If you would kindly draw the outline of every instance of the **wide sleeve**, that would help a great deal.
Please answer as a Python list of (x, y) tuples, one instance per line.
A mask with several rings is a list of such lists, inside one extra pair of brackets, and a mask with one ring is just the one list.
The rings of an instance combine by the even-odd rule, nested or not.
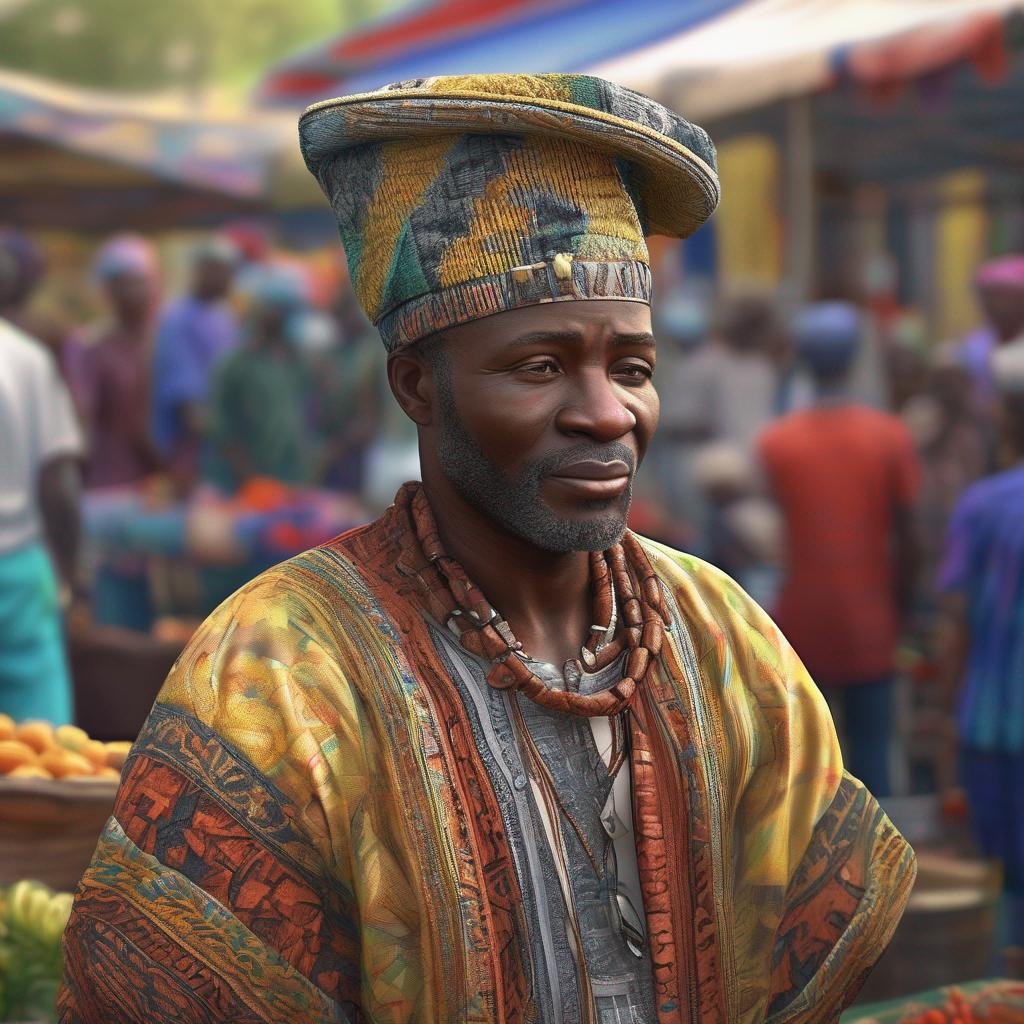
[(316, 638), (310, 614), (287, 587), (273, 580), (248, 586), (211, 616), (172, 670), (127, 760), (114, 810), (78, 890), (64, 941), (66, 974), (58, 1005), (63, 1024), (172, 1021), (290, 1022), (362, 1021), (359, 911), (352, 880), (349, 827), (367, 781), (354, 696), (335, 659)]
[(697, 648), (706, 714), (718, 727), (714, 751), (716, 788), (709, 797), (720, 809), (724, 865), (721, 889), (737, 1024), (832, 1024), (850, 1001), (891, 938), (905, 906), (916, 872), (913, 853), (864, 786), (844, 772), (839, 745), (827, 705), (796, 653), (768, 615), (726, 575), (699, 560), (671, 553), (682, 574), (676, 576), (677, 595)]

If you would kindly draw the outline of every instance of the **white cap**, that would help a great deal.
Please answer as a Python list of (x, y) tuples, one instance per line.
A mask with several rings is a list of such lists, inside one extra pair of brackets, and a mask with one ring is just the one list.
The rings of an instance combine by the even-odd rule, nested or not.
[(1024, 395), (1024, 336), (997, 348), (992, 357), (992, 369), (996, 386), (1002, 394)]

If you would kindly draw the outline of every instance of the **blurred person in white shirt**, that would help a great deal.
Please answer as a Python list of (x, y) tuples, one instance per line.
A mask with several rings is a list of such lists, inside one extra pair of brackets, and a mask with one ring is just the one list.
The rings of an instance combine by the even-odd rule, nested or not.
[[(41, 718), (60, 725), (72, 721), (72, 695), (63, 637), (62, 606), (70, 601), (78, 549), (82, 442), (70, 399), (53, 356), (41, 343), (0, 318), (0, 486), (0, 710), (18, 721)], [(17, 283), (17, 266), (7, 254), (0, 252), (0, 306)]]

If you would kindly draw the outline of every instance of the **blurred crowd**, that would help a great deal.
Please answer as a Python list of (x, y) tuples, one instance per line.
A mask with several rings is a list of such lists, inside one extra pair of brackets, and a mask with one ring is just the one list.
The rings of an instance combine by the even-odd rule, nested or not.
[(964, 339), (932, 339), (915, 312), (848, 301), (821, 301), (786, 311), (767, 296), (743, 295), (715, 309), (678, 293), (657, 309), (662, 418), (637, 511), (638, 527), (709, 560), (737, 579), (768, 609), (796, 649), (834, 711), (848, 769), (883, 799), (897, 792), (941, 792), (947, 818), (970, 816), (980, 848), (1003, 864), (1007, 891), (1004, 942), (1016, 949), (1017, 971), (1024, 965), (1024, 257), (1008, 255), (978, 267), (975, 282), (982, 322)]
[(379, 426), (380, 347), (342, 279), (327, 293), (314, 268), (292, 256), (273, 252), (258, 227), (246, 224), (195, 244), (183, 295), (166, 296), (156, 249), (140, 236), (111, 237), (96, 252), (91, 272), (104, 309), (95, 321), (67, 331), (39, 319), (30, 299), (43, 278), (45, 262), (38, 246), (22, 234), (5, 232), (0, 243), (16, 267), (3, 304), (4, 319), (50, 348), (70, 393), (82, 432), (85, 488), (133, 485), (155, 474), (164, 474), (178, 496), (187, 496), (205, 481), (233, 494), (254, 477), (268, 477), (288, 483), (331, 486), (359, 493), (364, 480), (364, 455)]
[[(983, 848), (1003, 860), (1020, 930), (1024, 921), (1024, 386), (1024, 256), (987, 262), (975, 274), (981, 321), (967, 339), (932, 338), (920, 313), (836, 298), (785, 309), (774, 296), (751, 293), (714, 301), (680, 286), (660, 296), (655, 310), (662, 423), (636, 486), (632, 526), (720, 566), (770, 609), (833, 708), (851, 770), (877, 794), (964, 787)], [(383, 348), (359, 309), (341, 270), (325, 278), (310, 259), (274, 251), (257, 226), (242, 224), (194, 244), (181, 294), (167, 294), (156, 249), (140, 236), (111, 237), (94, 254), (92, 273), (102, 312), (69, 331), (41, 317), (32, 298), (47, 273), (41, 248), (14, 230), (0, 232), (0, 431), (0, 620), (43, 638), (22, 676), (52, 682), (21, 693), (5, 682), (2, 709), (20, 717), (71, 718), (65, 683), (61, 690), (60, 627), (40, 612), (40, 580), (49, 579), (65, 605), (85, 596), (94, 622), (149, 631), (160, 603), (146, 546), (102, 545), (82, 559), (76, 523), (84, 506), (87, 535), (122, 520), (145, 521), (152, 550), (203, 562), (205, 589), (189, 610), (198, 617), (261, 567), (238, 553), (238, 524), (286, 507), (290, 517), (271, 521), (278, 557), (320, 539), (301, 524), (359, 523), (387, 504), (399, 483), (418, 474), (415, 434), (387, 393)], [(316, 494), (350, 502), (317, 517)], [(7, 645), (0, 678), (19, 654)]]
[[(360, 519), (389, 502), (399, 482), (416, 472), (415, 435), (385, 399), (382, 346), (357, 306), (338, 259), (327, 266), (272, 249), (258, 225), (243, 223), (193, 244), (180, 294), (168, 294), (156, 248), (142, 237), (123, 235), (106, 240), (93, 254), (91, 273), (98, 311), (94, 321), (68, 327), (40, 314), (34, 295), (45, 288), (46, 262), (38, 243), (15, 231), (0, 233), (0, 313), (7, 324), (44, 349), (54, 377), (42, 398), (62, 424), (57, 445), (81, 471), (86, 528), (133, 516), (151, 530), (137, 550), (55, 558), (63, 587), (72, 594), (88, 590), (93, 618), (99, 623), (148, 630), (154, 622), (153, 578), (145, 558), (148, 541), (155, 553), (182, 553), (207, 562), (232, 561), (233, 541), (210, 497), (221, 497), (223, 508), (268, 512), (320, 493), (350, 495), (347, 519)], [(199, 617), (258, 567), (246, 562), (189, 611)], [(159, 519), (158, 509), (185, 508), (199, 501), (207, 515)]]

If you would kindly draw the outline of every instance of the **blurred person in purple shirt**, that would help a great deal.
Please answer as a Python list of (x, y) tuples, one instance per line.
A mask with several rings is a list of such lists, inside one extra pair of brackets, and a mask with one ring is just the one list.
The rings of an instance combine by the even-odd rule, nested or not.
[(236, 317), (225, 301), (230, 291), (238, 260), (237, 249), (227, 239), (213, 238), (196, 251), (190, 292), (169, 304), (162, 313), (158, 327), (153, 370), (152, 413), (152, 436), (181, 489), (188, 490), (196, 478), (205, 420), (205, 409), (215, 367), (238, 343), (239, 332)]
[(1008, 958), (1015, 971), (1024, 971), (1024, 340), (1000, 347), (992, 358), (992, 381), (996, 392), (1008, 458), (1006, 468), (973, 484), (965, 491), (952, 516), (939, 585), (944, 594), (936, 657), (943, 673), (938, 682), (948, 710), (956, 706), (955, 729), (960, 745), (960, 772), (967, 792), (974, 830), (984, 854), (1002, 861), (1005, 882)]
[(86, 487), (106, 487), (133, 483), (162, 467), (162, 460), (149, 432), (154, 325), (159, 279), (156, 256), (152, 246), (140, 237), (124, 235), (110, 239), (98, 252), (94, 272), (110, 310), (109, 315), (70, 343), (65, 362), (72, 391), (88, 441), (89, 453), (86, 468)]
[(1002, 346), (1024, 334), (1024, 255), (1010, 255), (991, 260), (978, 269), (975, 279), (978, 300), (983, 310), (986, 322), (969, 335), (958, 347), (957, 354), (960, 362), (972, 377), (975, 402), (980, 412), (991, 418), (995, 418), (996, 391), (992, 365), (993, 354)]

